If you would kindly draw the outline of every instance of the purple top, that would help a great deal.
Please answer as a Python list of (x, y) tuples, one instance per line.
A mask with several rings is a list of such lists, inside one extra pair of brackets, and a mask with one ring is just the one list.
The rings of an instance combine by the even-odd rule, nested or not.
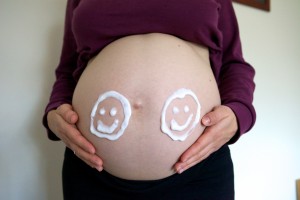
[(203, 45), (209, 48), (211, 66), (218, 84), (221, 97), (222, 104), (230, 107), (235, 113), (237, 117), (239, 128), (238, 133), (229, 143), (235, 142), (240, 135), (250, 130), (254, 124), (256, 116), (254, 108), (252, 104), (255, 85), (253, 80), (255, 72), (252, 66), (245, 62), (243, 58), (237, 21), (233, 8), (231, 0), (191, 0), (187, 1), (179, 0), (153, 0), (149, 1), (133, 0), (116, 0), (112, 1), (90, 0), (68, 0), (66, 12), (65, 28), (62, 52), (60, 62), (56, 70), (56, 81), (54, 84), (49, 103), (46, 108), (43, 123), (48, 131), (48, 137), (53, 140), (58, 140), (54, 133), (50, 131), (47, 124), (46, 115), (50, 110), (55, 109), (60, 105), (64, 103), (71, 104), (73, 94), (77, 81), (84, 70), (88, 61), (102, 50), (105, 46), (119, 38), (130, 35), (158, 32), (173, 35), (184, 40)]

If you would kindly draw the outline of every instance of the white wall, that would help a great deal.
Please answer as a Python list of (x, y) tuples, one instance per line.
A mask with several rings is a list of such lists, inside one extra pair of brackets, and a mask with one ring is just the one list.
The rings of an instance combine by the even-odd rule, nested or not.
[[(61, 180), (61, 166), (63, 155), (63, 145), (59, 142), (48, 141), (41, 123), (41, 119), (54, 79), (53, 71), (58, 62), (61, 46), (65, 4), (67, 0), (0, 0), (0, 126), (0, 199), (14, 200), (51, 199), (57, 200), (62, 199)], [(236, 200), (243, 200), (251, 199), (260, 200), (296, 200), (295, 180), (300, 177), (300, 133), (298, 126), (300, 119), (300, 82), (298, 76), (300, 72), (300, 41), (299, 37), (300, 27), (300, 0), (272, 0), (272, 9), (270, 13), (235, 4), (236, 13), (239, 19), (245, 57), (256, 68), (257, 74), (255, 79), (257, 84), (255, 99), (255, 104), (258, 116), (256, 125), (251, 132), (241, 138), (239, 142), (231, 147), (235, 165), (236, 185)]]
[(255, 66), (257, 74), (255, 79), (257, 86), (254, 103), (257, 110), (257, 122), (253, 130), (246, 135), (236, 144), (232, 146), (232, 153), (235, 164), (236, 182), (236, 195), (238, 200), (264, 200), (268, 199), (277, 200), (287, 200), (296, 199), (295, 180), (300, 178), (300, 132), (299, 128), (300, 118), (300, 80), (298, 76), (300, 75), (300, 39), (299, 35), (300, 29), (300, 11), (300, 0), (271, 0), (271, 13), (260, 11), (243, 6), (235, 5), (237, 15), (239, 19), (244, 52), (246, 59)]
[(61, 47), (63, 22), (64, 19), (65, 1), (55, 0), (0, 0), (0, 96), (0, 199), (7, 200), (36, 200), (53, 199), (57, 200), (62, 199), (61, 180), (61, 176), (60, 178), (63, 147), (61, 143), (57, 143), (48, 141), (45, 136), (45, 132), (41, 124), (41, 119), (45, 105), (48, 99), (51, 85), (54, 80), (53, 70), (57, 64)]

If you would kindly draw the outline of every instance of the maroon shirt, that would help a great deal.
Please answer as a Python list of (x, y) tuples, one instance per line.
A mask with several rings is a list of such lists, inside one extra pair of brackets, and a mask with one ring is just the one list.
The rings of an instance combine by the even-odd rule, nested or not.
[(119, 38), (130, 35), (158, 32), (173, 35), (184, 40), (203, 45), (209, 48), (211, 66), (219, 88), (222, 104), (230, 107), (237, 116), (239, 128), (238, 134), (231, 141), (231, 143), (236, 141), (240, 135), (250, 130), (254, 124), (256, 116), (254, 108), (252, 104), (255, 85), (253, 80), (255, 72), (252, 66), (245, 62), (243, 58), (237, 20), (233, 9), (231, 0), (150, 0), (146, 1), (138, 0), (112, 0), (108, 1), (100, 0), (68, 0), (66, 14), (65, 29), (62, 52), (60, 62), (56, 70), (56, 76), (57, 80), (54, 84), (49, 104), (47, 105), (43, 122), (48, 131), (48, 137), (53, 140), (59, 139), (48, 129), (46, 115), (50, 110), (55, 109), (63, 103), (67, 103), (71, 104), (74, 89), (79, 78), (86, 66), (88, 61), (102, 50), (105, 46)]

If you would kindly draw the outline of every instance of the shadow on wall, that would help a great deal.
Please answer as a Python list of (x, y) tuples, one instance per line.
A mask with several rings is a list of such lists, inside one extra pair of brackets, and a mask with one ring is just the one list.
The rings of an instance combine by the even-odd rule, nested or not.
[(33, 120), (31, 124), (30, 129), (33, 140), (36, 144), (38, 155), (37, 161), (40, 167), (39, 175), (37, 174), (39, 181), (40, 179), (39, 183), (43, 183), (44, 185), (39, 187), (45, 190), (41, 194), (45, 195), (42, 199), (57, 199), (55, 200), (63, 199), (62, 194), (61, 172), (63, 159), (64, 150), (64, 146), (62, 142), (58, 142), (50, 141), (47, 137), (46, 131), (42, 124), (42, 119), (46, 105), (48, 101), (54, 80), (54, 72), (59, 59), (61, 48), (61, 43), (62, 36), (57, 34), (62, 32), (62, 24), (57, 24), (51, 28), (48, 36), (44, 36), (47, 41), (47, 46), (43, 47), (46, 49), (45, 57), (41, 59), (40, 68), (41, 66), (40, 75), (43, 78), (39, 79), (44, 81), (40, 83), (40, 90), (37, 104), (30, 117)]

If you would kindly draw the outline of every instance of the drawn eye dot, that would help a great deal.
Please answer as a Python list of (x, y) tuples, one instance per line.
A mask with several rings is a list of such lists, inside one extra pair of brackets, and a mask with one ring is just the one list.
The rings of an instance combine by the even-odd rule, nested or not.
[(179, 112), (179, 111), (178, 107), (174, 106), (176, 107), (173, 107), (173, 114), (178, 114)]
[(115, 116), (117, 113), (117, 109), (115, 107), (111, 109), (110, 114), (111, 116)]
[(104, 108), (101, 108), (99, 112), (99, 114), (103, 116), (106, 112)]
[(190, 109), (189, 108), (187, 105), (184, 107), (184, 112), (187, 113), (188, 113)]

